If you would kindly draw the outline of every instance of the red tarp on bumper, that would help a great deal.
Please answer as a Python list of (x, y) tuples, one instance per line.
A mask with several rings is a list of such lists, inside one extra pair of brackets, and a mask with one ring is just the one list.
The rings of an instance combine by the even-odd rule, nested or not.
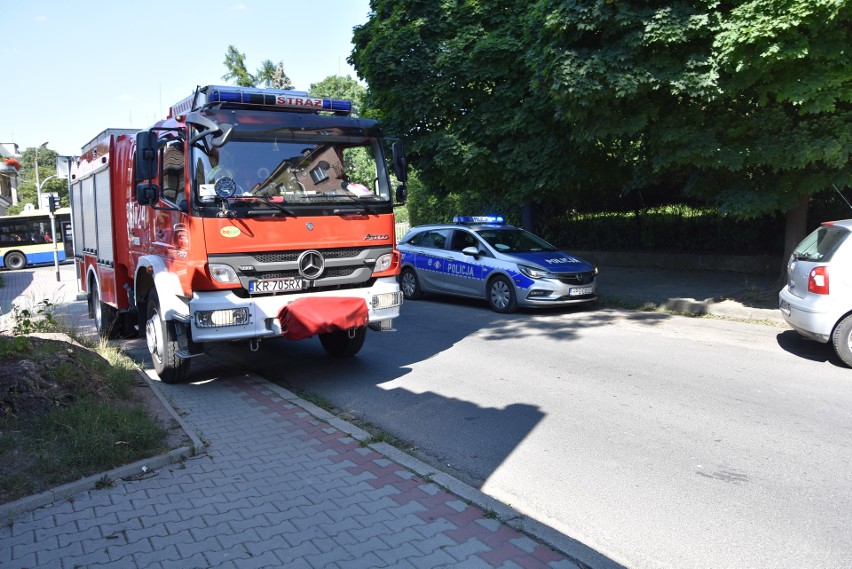
[(285, 306), (278, 315), (283, 337), (292, 340), (299, 340), (318, 334), (364, 326), (368, 323), (368, 310), (365, 300), (361, 298), (345, 297), (324, 297), (320, 298), (301, 298)]

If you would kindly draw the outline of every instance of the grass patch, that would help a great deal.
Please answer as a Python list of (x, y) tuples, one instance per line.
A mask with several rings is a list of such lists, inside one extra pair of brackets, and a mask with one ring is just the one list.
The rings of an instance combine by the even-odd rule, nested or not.
[(32, 320), (29, 312), (16, 320), (16, 335), (0, 335), (0, 503), (6, 503), (65, 483), (155, 455), (165, 450), (168, 431), (149, 415), (143, 403), (134, 399), (133, 387), (139, 383), (134, 363), (113, 346), (103, 341), (90, 348), (61, 336), (40, 338), (19, 332), (58, 332), (58, 325), (42, 313)]

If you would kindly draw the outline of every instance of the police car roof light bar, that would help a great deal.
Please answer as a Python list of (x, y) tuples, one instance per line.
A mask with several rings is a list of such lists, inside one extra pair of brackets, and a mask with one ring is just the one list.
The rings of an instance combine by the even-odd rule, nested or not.
[(461, 224), (470, 223), (483, 223), (502, 224), (506, 222), (503, 216), (496, 216), (491, 215), (487, 216), (455, 216), (452, 222)]

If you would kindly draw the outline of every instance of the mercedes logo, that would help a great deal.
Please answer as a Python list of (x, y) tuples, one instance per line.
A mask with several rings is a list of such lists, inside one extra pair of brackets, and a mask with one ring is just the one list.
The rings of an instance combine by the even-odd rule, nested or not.
[(298, 260), (298, 269), (300, 274), (305, 278), (310, 280), (314, 280), (320, 277), (324, 270), (324, 258), (317, 250), (310, 250), (302, 253)]

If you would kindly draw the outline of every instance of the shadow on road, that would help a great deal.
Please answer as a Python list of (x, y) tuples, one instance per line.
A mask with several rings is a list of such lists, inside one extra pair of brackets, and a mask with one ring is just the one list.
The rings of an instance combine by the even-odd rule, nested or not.
[(793, 330), (787, 330), (777, 335), (778, 345), (784, 350), (803, 359), (818, 362), (827, 362), (837, 367), (845, 368), (846, 367), (836, 354), (830, 343), (825, 344), (805, 338)]

